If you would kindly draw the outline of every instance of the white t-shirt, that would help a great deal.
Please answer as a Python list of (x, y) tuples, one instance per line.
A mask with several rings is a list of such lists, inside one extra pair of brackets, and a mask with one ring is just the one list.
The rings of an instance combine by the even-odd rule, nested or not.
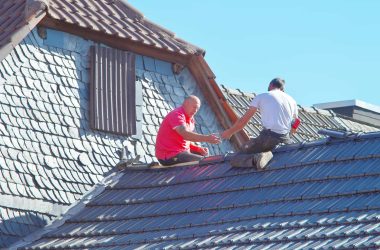
[(291, 128), (291, 123), (294, 118), (298, 116), (298, 108), (296, 103), (294, 99), (290, 96), (279, 89), (275, 89), (268, 92), (257, 95), (251, 102), (250, 106), (256, 108), (260, 111), (261, 117), (261, 121), (264, 128), (269, 129), (274, 132), (281, 134), (285, 134), (289, 132)]

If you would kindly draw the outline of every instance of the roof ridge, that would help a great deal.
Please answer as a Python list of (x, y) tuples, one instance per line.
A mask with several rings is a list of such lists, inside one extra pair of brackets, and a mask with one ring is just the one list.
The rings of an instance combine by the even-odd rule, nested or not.
[(254, 96), (258, 95), (254, 92), (246, 92), (241, 90), (241, 89), (238, 88), (234, 89), (236, 88), (227, 87), (223, 84), (219, 85), (227, 92), (234, 94), (237, 94), (245, 96)]
[(325, 145), (332, 142), (345, 142), (353, 140), (365, 139), (371, 139), (380, 138), (380, 131), (370, 132), (363, 132), (343, 131), (327, 129), (322, 129), (317, 132), (321, 135), (324, 135), (328, 137), (317, 140), (311, 141), (305, 141), (297, 143), (289, 144), (278, 147), (273, 151), (278, 152), (289, 151), (303, 148), (316, 146)]

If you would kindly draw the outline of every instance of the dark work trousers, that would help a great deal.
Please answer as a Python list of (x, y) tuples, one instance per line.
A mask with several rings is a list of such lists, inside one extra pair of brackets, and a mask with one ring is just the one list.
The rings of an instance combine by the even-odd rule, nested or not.
[(158, 159), (158, 160), (162, 165), (167, 166), (176, 164), (181, 163), (195, 161), (199, 161), (205, 157), (203, 156), (185, 151), (185, 152), (180, 153), (177, 155), (171, 158), (164, 160)]
[(260, 133), (258, 137), (250, 139), (243, 147), (233, 158), (231, 161), (231, 165), (239, 166), (241, 165), (250, 166), (254, 166), (256, 162), (253, 162), (255, 158), (255, 154), (266, 152), (273, 150), (278, 144), (283, 143), (287, 144), (291, 143), (291, 138), (290, 140), (289, 134), (279, 134), (267, 129), (263, 129)]
[(287, 144), (292, 143), (290, 139), (289, 134), (284, 134), (284, 135), (276, 133), (270, 130), (265, 129), (260, 132), (260, 133), (258, 137), (250, 139), (243, 147), (243, 149), (239, 152), (247, 154), (259, 153), (273, 150), (278, 144), (283, 143)]

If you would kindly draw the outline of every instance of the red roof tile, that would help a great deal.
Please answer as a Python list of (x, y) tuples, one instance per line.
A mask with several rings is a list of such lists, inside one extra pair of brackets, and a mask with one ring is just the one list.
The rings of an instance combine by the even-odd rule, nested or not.
[(109, 35), (127, 39), (136, 42), (149, 46), (184, 55), (203, 53), (203, 50), (180, 39), (175, 37), (173, 33), (145, 19), (143, 15), (128, 4), (124, 3), (120, 0), (99, 0), (95, 1), (85, 0), (50, 0), (48, 15), (52, 19), (70, 24), (75, 24), (81, 27)]
[(0, 3), (0, 33), (1, 31), (0, 40), (0, 60), (2, 60), (30, 31), (44, 16), (43, 11), (45, 10), (46, 6), (43, 1), (33, 0), (25, 1), (27, 0), (2, 0)]
[(128, 4), (118, 0), (10, 0), (2, 0), (0, 3), (0, 59), (4, 58), (11, 50), (11, 49), (23, 39), (29, 31), (37, 25), (45, 15), (47, 20), (53, 20), (55, 23), (72, 25), (113, 37), (124, 39), (152, 48), (184, 56), (195, 54), (202, 54), (205, 52), (200, 48), (195, 46), (176, 37), (175, 34), (145, 19), (143, 15)]
[(13, 1), (5, 1), (1, 2), (0, 7), (0, 21), (1, 25), (0, 29), (1, 33), (0, 38), (0, 47), (2, 47), (11, 41), (11, 36), (15, 31), (23, 22), (23, 15), (22, 13), (25, 7), (25, 5), (24, 0), (17, 0)]

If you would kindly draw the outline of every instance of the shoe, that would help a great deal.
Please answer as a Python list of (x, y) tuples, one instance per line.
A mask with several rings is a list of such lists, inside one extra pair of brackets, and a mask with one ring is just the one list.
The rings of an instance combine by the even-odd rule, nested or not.
[(250, 154), (246, 154), (244, 155), (237, 155), (232, 158), (230, 162), (230, 163), (232, 167), (236, 167), (249, 168), (254, 166), (253, 159), (254, 161), (254, 155)]
[(269, 162), (273, 157), (273, 155), (271, 151), (267, 151), (269, 152), (264, 152), (255, 154), (254, 157), (254, 162), (258, 170), (262, 170), (266, 167)]

